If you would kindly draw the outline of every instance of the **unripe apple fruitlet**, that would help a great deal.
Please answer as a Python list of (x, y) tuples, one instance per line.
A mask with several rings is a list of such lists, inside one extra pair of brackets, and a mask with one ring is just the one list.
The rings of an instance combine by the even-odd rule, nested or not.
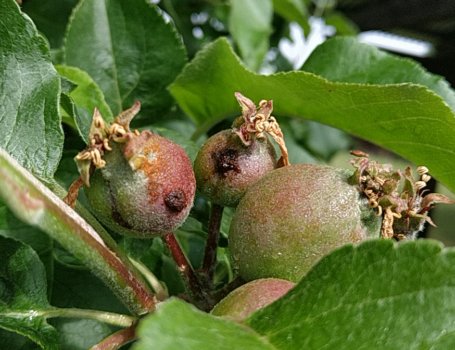
[(110, 126), (106, 126), (96, 110), (90, 135), (91, 145), (76, 157), (85, 186), (85, 193), (94, 212), (101, 221), (115, 232), (141, 238), (145, 238), (172, 231), (179, 227), (187, 217), (192, 206), (195, 193), (195, 179), (190, 160), (182, 147), (167, 139), (149, 131), (130, 131), (129, 126), (130, 121), (139, 110), (139, 105), (135, 104), (132, 108), (123, 112)]
[(452, 203), (449, 199), (442, 195), (423, 191), (425, 183), (422, 179), (413, 178), (410, 167), (403, 172), (392, 170), (390, 166), (370, 161), (367, 155), (361, 154), (351, 162), (355, 168), (354, 172), (323, 165), (305, 164), (297, 164), (284, 167), (271, 171), (249, 189), (238, 205), (232, 220), (229, 236), (229, 246), (234, 265), (241, 277), (246, 280), (273, 277), (299, 281), (317, 261), (335, 249), (345, 244), (359, 242), (371, 238), (392, 238), (399, 239), (414, 238), (425, 222), (433, 223), (427, 214), (429, 207), (435, 203)]
[(205, 197), (214, 203), (223, 206), (235, 207), (249, 187), (257, 181), (269, 171), (277, 167), (276, 155), (273, 146), (266, 135), (270, 135), (281, 147), (283, 162), (287, 163), (287, 151), (284, 146), (283, 136), (277, 122), (271, 114), (273, 109), (273, 101), (262, 100), (257, 108), (253, 102), (239, 93), (234, 94), (242, 109), (242, 116), (236, 119), (231, 129), (222, 131), (210, 137), (202, 147), (197, 155), (194, 166), (198, 189)]

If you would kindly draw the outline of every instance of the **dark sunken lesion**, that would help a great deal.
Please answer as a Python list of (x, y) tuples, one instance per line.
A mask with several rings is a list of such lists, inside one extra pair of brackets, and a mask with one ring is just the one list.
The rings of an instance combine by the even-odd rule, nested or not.
[(226, 176), (228, 172), (233, 171), (236, 173), (240, 173), (240, 169), (238, 163), (238, 151), (231, 148), (229, 148), (224, 150), (217, 152), (213, 154), (213, 158), (215, 162), (215, 170), (217, 174), (222, 176)]
[(178, 189), (177, 190), (173, 190), (168, 193), (165, 197), (164, 200), (165, 204), (168, 208), (170, 210), (174, 212), (180, 212), (185, 208), (187, 204), (187, 200), (185, 194), (182, 190)]

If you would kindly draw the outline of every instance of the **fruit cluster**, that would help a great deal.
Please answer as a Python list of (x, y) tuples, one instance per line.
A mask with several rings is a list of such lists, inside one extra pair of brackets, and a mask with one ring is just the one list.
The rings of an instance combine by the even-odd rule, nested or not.
[[(307, 164), (290, 164), (283, 134), (275, 118), (271, 115), (273, 108), (272, 100), (261, 100), (258, 106), (239, 92), (235, 95), (243, 114), (235, 120), (231, 128), (211, 136), (201, 148), (194, 163), (194, 171), (190, 160), (181, 147), (167, 139), (149, 131), (130, 130), (130, 122), (140, 109), (139, 102), (119, 115), (112, 124), (105, 123), (97, 110), (95, 110), (87, 148), (76, 156), (80, 178), (93, 211), (102, 222), (115, 232), (141, 238), (162, 235), (181, 271), (196, 305), (208, 310), (217, 302), (212, 283), (222, 208), (226, 206), (235, 208), (229, 234), (229, 249), (235, 271), (243, 281), (251, 281), (233, 292), (218, 304), (212, 312), (217, 315), (227, 315), (237, 320), (243, 320), (251, 313), (283, 295), (310, 270), (319, 259), (340, 246), (373, 238), (413, 239), (426, 222), (433, 224), (427, 212), (436, 203), (452, 203), (446, 196), (425, 191), (425, 186), (430, 178), (427, 167), (417, 167), (418, 179), (414, 177), (410, 168), (400, 171), (368, 159), (368, 155), (359, 151), (352, 151), (354, 172), (323, 165)], [(187, 218), (194, 200), (196, 188), (220, 211), (212, 214), (203, 267), (200, 271), (195, 271), (185, 258), (172, 234)], [(277, 144), (281, 154), (279, 160), (269, 136)], [(76, 189), (69, 190), (68, 201), (74, 202)]]

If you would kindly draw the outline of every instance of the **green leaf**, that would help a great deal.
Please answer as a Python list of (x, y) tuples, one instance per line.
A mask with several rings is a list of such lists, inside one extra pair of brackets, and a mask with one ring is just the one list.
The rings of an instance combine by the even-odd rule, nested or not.
[(34, 343), (27, 338), (16, 333), (11, 332), (0, 329), (0, 338), (2, 341), (2, 345), (4, 349), (25, 350), (33, 350), (42, 349), (35, 343)]
[(290, 22), (297, 22), (303, 29), (305, 33), (309, 33), (308, 14), (305, 2), (301, 0), (273, 0), (273, 7), (274, 11), (284, 18)]
[(425, 86), (432, 90), (444, 99), (451, 108), (455, 111), (455, 92), (451, 89), (449, 84), (442, 77), (429, 73), (417, 63), (409, 59), (401, 58), (381, 51), (374, 47), (358, 42), (355, 38), (345, 37), (338, 37), (326, 41), (315, 49), (302, 68), (302, 70), (319, 75), (331, 81), (355, 83), (382, 84), (391, 84), (411, 82)]
[(43, 33), (50, 42), (51, 47), (56, 48), (61, 46), (63, 39), (64, 31), (73, 7), (77, 4), (77, 0), (41, 0), (37, 1), (23, 1), (22, 10), (30, 16), (36, 25), (39, 31)]
[(184, 65), (186, 56), (182, 43), (171, 24), (165, 22), (155, 6), (149, 4), (144, 0), (82, 0), (74, 11), (67, 31), (64, 48), (66, 65), (78, 67), (87, 72), (101, 88), (114, 115), (131, 106), (136, 99), (142, 101), (142, 110), (151, 118), (158, 118), (169, 109), (173, 101), (165, 87), (173, 81)]
[(276, 349), (265, 342), (263, 338), (244, 327), (238, 324), (209, 315), (198, 310), (194, 307), (182, 301), (175, 299), (171, 299), (165, 303), (161, 304), (160, 308), (154, 313), (146, 317), (139, 325), (137, 331), (140, 340), (133, 346), (133, 350), (146, 350), (150, 349), (159, 350), (167, 349), (172, 350), (179, 348), (190, 350), (211, 350), (215, 349), (224, 350), (241, 349), (256, 350), (265, 350)]
[(81, 136), (86, 143), (88, 142), (88, 136), (90, 129), (94, 108), (98, 108), (105, 121), (112, 122), (114, 118), (110, 109), (104, 98), (103, 94), (99, 87), (87, 73), (75, 67), (65, 66), (56, 66), (58, 73), (67, 80), (76, 85), (77, 86), (68, 93), (74, 103), (76, 111), (75, 120), (79, 132)]
[(150, 310), (154, 305), (154, 300), (150, 290), (129, 263), (110, 236), (106, 232), (101, 230), (97, 231), (58, 197), (11, 158), (0, 147), (0, 197), (9, 207), (15, 215), (25, 222), (44, 231), (80, 260), (97, 276), (106, 283), (117, 296), (133, 313), (140, 314)]
[(5, 204), (0, 201), (0, 234), (1, 236), (13, 238), (21, 241), (29, 245), (39, 254), (47, 253), (52, 247), (51, 239), (38, 229), (25, 224), (19, 220), (13, 214), (6, 206)]
[[(51, 301), (52, 305), (63, 308), (74, 308), (100, 310), (121, 313), (126, 313), (125, 309), (105, 285), (88, 271), (71, 269), (56, 263), (53, 292)], [(59, 318), (50, 320), (59, 333), (59, 337), (62, 349), (85, 350), (89, 348), (114, 332), (116, 328), (107, 324), (88, 319), (81, 319)]]
[(36, 253), (29, 247), (18, 241), (0, 236), (0, 255), (2, 262), (0, 265), (0, 327), (26, 336), (46, 349), (58, 349), (57, 337), (57, 333), (55, 329), (47, 323), (44, 317), (39, 315), (39, 311), (51, 308), (46, 298), (47, 290), (45, 269)]
[(171, 92), (181, 107), (199, 126), (198, 133), (202, 133), (217, 122), (229, 116), (240, 114), (240, 109), (234, 97), (234, 92), (239, 91), (256, 102), (265, 99), (273, 99), (275, 115), (310, 119), (336, 127), (357, 136), (373, 142), (398, 154), (419, 165), (424, 164), (429, 168), (432, 175), (452, 190), (455, 190), (455, 168), (453, 163), (446, 160), (453, 158), (455, 153), (455, 119), (452, 111), (439, 96), (422, 86), (413, 84), (371, 85), (352, 83), (331, 82), (314, 74), (300, 71), (281, 73), (265, 76), (254, 74), (243, 67), (225, 39), (219, 39), (200, 52), (170, 87)]
[(60, 158), (63, 145), (63, 134), (60, 124), (58, 105), (60, 90), (59, 78), (51, 63), (49, 49), (43, 37), (38, 34), (34, 25), (29, 18), (21, 13), (15, 1), (9, 0), (0, 0), (0, 11), (2, 18), (0, 26), (0, 85), (1, 106), (0, 111), (0, 146), (10, 153), (14, 157), (25, 167), (39, 177), (44, 178), (51, 178), (56, 169)]
[(332, 26), (335, 28), (337, 36), (344, 35), (357, 35), (359, 29), (353, 21), (352, 21), (346, 16), (343, 13), (335, 11), (329, 11), (331, 12), (324, 16), (325, 21), (328, 26)]
[(231, 0), (231, 9), (229, 19), (229, 25), (230, 31), (234, 40), (238, 46), (242, 57), (246, 65), (256, 72), (259, 69), (268, 50), (269, 46), (269, 37), (272, 31), (271, 25), (273, 13), (272, 0)]
[(455, 344), (455, 250), (451, 249), (442, 250), (441, 244), (435, 241), (418, 241), (396, 244), (387, 240), (368, 241), (357, 247), (345, 246), (320, 261), (299, 284), (284, 297), (275, 303), (253, 314), (247, 323), (280, 349), (382, 349), (433, 349), (433, 345), (444, 343)]

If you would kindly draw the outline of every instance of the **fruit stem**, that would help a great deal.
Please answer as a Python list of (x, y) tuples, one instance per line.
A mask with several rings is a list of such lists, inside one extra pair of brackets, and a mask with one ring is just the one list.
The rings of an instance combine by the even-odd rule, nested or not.
[(84, 184), (83, 180), (81, 176), (79, 176), (70, 186), (67, 194), (63, 199), (64, 202), (72, 208), (74, 209), (77, 201), (78, 195), (80, 190)]
[(99, 343), (90, 348), (90, 350), (113, 350), (120, 349), (124, 345), (136, 339), (135, 328), (136, 330), (136, 325), (126, 328), (120, 330), (112, 334), (104, 339)]
[(211, 299), (212, 299), (204, 289), (202, 284), (184, 253), (173, 232), (164, 235), (163, 238), (177, 266), (182, 278), (184, 281), (190, 295), (193, 300), (193, 304), (202, 310), (208, 311), (211, 305)]
[(210, 218), (209, 217), (208, 235), (206, 243), (204, 256), (202, 268), (202, 273), (210, 284), (212, 283), (213, 276), (216, 268), (217, 252), (218, 243), (220, 235), (220, 228), (222, 217), (224, 207), (216, 204), (212, 203)]

